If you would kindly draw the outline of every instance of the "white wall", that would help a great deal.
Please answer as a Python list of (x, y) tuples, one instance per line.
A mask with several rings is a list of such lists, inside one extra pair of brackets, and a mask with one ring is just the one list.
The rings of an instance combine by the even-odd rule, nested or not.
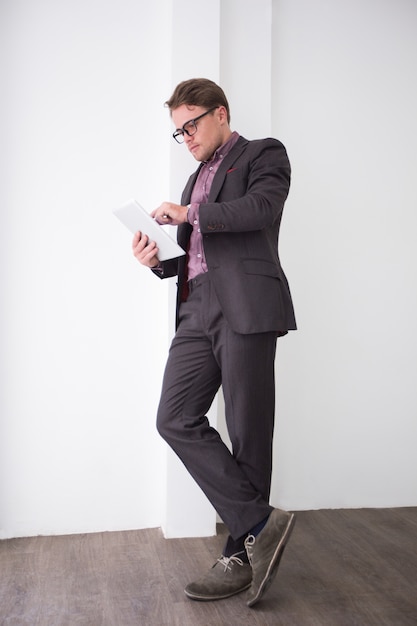
[(5, 186), (2, 190), (1, 214), (5, 265), (1, 295), (3, 312), (1, 350), (0, 536), (94, 531), (160, 525), (163, 506), (164, 448), (153, 426), (167, 344), (168, 287), (140, 268), (130, 253), (130, 235), (111, 213), (111, 209), (133, 196), (151, 210), (169, 193), (170, 123), (163, 103), (170, 92), (171, 3), (165, 0), (145, 4), (125, 0), (19, 1), (1, 3), (2, 42), (7, 62), (3, 123), (6, 137), (1, 149), (6, 155)]
[(275, 134), (287, 144), (293, 168), (293, 182), (283, 221), (281, 254), (291, 282), (300, 330), (280, 342), (278, 354), (278, 397), (273, 502), (292, 508), (417, 505), (417, 327), (417, 253), (415, 244), (417, 228), (416, 158), (417, 132), (417, 4), (411, 0), (353, 0), (349, 2), (322, 0), (281, 0), (274, 2), (273, 101)]
[[(415, 2), (293, 0), (250, 2), (223, 0), (212, 4), (218, 30), (206, 16), (208, 5), (190, 0), (160, 0), (146, 5), (128, 0), (78, 0), (74, 2), (11, 0), (1, 5), (0, 38), (4, 50), (6, 99), (2, 99), (1, 296), (0, 537), (149, 527), (167, 524), (167, 511), (176, 525), (190, 503), (187, 479), (154, 430), (154, 420), (170, 334), (173, 285), (157, 280), (131, 259), (129, 234), (110, 213), (113, 207), (134, 195), (149, 209), (179, 190), (195, 163), (172, 156), (171, 122), (163, 105), (175, 83), (194, 74), (220, 78), (230, 98), (233, 127), (250, 138), (272, 133), (287, 144), (293, 167), (293, 185), (284, 216), (280, 251), (295, 299), (299, 330), (279, 342), (277, 365), (278, 406), (272, 503), (295, 509), (346, 506), (391, 506), (416, 504), (416, 400), (413, 386), (416, 372), (416, 255), (414, 245), (416, 194), (412, 185), (416, 166), (416, 93), (412, 84), (416, 73)], [(191, 35), (178, 19), (191, 13), (200, 24)], [(181, 474), (176, 511), (169, 480)], [(272, 30), (265, 25), (272, 12)]]

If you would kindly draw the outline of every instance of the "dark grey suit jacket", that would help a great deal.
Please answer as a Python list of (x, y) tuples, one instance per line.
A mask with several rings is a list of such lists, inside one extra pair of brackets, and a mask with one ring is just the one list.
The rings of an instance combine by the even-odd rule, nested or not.
[[(249, 141), (240, 137), (220, 166), (214, 178), (207, 203), (200, 204), (199, 222), (207, 264), (215, 291), (229, 325), (235, 332), (246, 334), (274, 331), (280, 334), (296, 329), (296, 325), (292, 301), (287, 280), (280, 263), (278, 252), (278, 239), (283, 207), (290, 187), (290, 165), (285, 148), (279, 141), (272, 139)], [(178, 274), (177, 320), (179, 306), (185, 292), (186, 272), (186, 256), (162, 263), (162, 272), (156, 273), (162, 278)], [(178, 226), (177, 241), (186, 250), (192, 228), (188, 223)], [(190, 204), (192, 190), (201, 165), (191, 177), (182, 194), (181, 205)]]

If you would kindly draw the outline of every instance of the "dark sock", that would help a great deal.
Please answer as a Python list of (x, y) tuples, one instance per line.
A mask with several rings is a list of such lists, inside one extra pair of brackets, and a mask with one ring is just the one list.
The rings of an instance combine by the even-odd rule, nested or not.
[(246, 535), (243, 536), (236, 540), (235, 540), (229, 535), (225, 544), (223, 552), (223, 556), (228, 557), (235, 555), (239, 558), (244, 562), (247, 563), (249, 562), (244, 544), (244, 542)]
[(256, 537), (264, 528), (269, 518), (269, 515), (251, 529), (248, 534), (246, 534), (239, 538), (240, 539), (235, 540), (229, 535), (225, 544), (223, 552), (223, 556), (228, 557), (235, 555), (239, 557), (243, 561), (247, 563), (249, 562), (246, 551), (244, 543), (245, 540), (248, 535), (252, 535)]
[(260, 522), (254, 527), (253, 527), (249, 533), (249, 534), (254, 536), (255, 537), (262, 531), (266, 524), (269, 518), (269, 516), (268, 515), (265, 519)]

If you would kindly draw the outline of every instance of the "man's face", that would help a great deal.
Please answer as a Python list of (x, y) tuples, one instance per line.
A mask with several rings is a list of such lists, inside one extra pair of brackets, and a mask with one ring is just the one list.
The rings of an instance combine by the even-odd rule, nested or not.
[[(189, 150), (197, 161), (208, 161), (213, 155), (217, 148), (221, 146), (227, 139), (230, 134), (230, 130), (227, 121), (227, 115), (224, 107), (218, 107), (200, 119), (196, 121), (197, 131), (191, 137), (184, 133), (184, 142), (187, 146)], [(181, 129), (188, 122), (205, 113), (207, 109), (200, 106), (183, 105), (173, 110), (171, 116), (176, 129)]]

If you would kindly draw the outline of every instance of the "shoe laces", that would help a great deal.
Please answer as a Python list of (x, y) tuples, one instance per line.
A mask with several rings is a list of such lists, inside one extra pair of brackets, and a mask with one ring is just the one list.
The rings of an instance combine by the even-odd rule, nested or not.
[(252, 564), (253, 548), (255, 544), (256, 538), (254, 535), (250, 534), (246, 538), (244, 543), (249, 562), (250, 565), (252, 566)]
[(238, 557), (239, 556), (237, 555), (242, 553), (237, 553), (228, 557), (222, 555), (217, 561), (224, 567), (224, 572), (231, 569), (234, 564), (236, 564), (240, 566), (244, 566), (244, 561)]

